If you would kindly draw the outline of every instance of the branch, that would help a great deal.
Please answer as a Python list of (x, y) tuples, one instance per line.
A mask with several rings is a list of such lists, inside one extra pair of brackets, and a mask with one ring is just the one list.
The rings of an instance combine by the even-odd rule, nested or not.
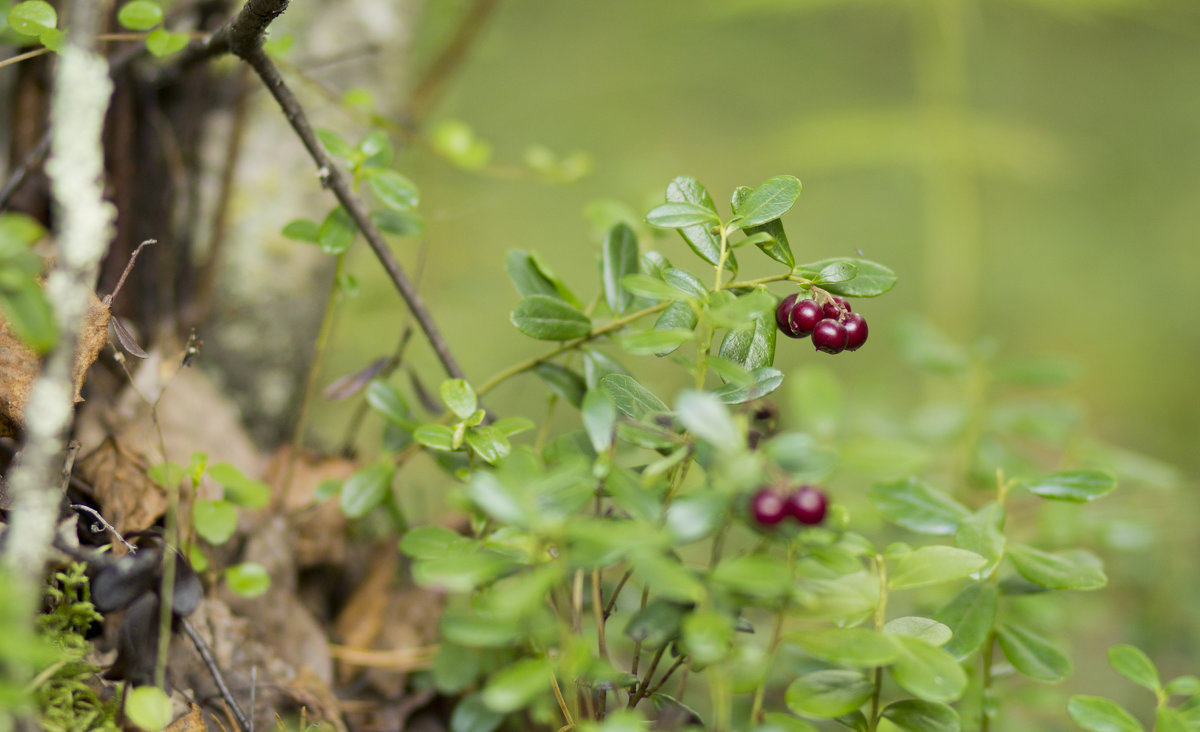
[(370, 219), (366, 207), (355, 194), (350, 183), (319, 141), (300, 103), (284, 81), (275, 65), (263, 49), (263, 35), (270, 23), (287, 9), (288, 0), (249, 0), (240, 12), (189, 55), (186, 63), (229, 52), (244, 60), (258, 75), (281, 109), (316, 164), (324, 185), (329, 188), (363, 234), (374, 253), (405, 302), (448, 375), (457, 378), (465, 378), (448, 345), (419, 294), (392, 253), (382, 233)]
[(465, 60), (466, 54), (497, 4), (498, 0), (476, 0), (464, 14), (459, 25), (450, 41), (416, 85), (411, 95), (409, 115), (411, 123), (415, 125), (424, 118), (456, 68)]

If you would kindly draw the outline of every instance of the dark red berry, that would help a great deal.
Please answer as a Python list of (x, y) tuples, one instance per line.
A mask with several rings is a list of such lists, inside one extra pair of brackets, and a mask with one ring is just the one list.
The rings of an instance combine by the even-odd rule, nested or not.
[(817, 350), (833, 354), (839, 353), (845, 349), (847, 341), (847, 332), (844, 326), (836, 320), (831, 318), (826, 318), (817, 323), (812, 334), (813, 342)]
[(815, 525), (821, 523), (826, 515), (828, 504), (825, 494), (815, 487), (808, 485), (803, 485), (795, 492), (789, 495), (784, 501), (784, 512), (804, 525)]
[(843, 318), (842, 325), (845, 330), (847, 335), (845, 349), (849, 351), (854, 351), (861, 347), (867, 340), (868, 332), (867, 324), (862, 315), (855, 313), (849, 313)]
[(791, 337), (800, 337), (793, 334), (790, 322), (791, 314), (796, 302), (799, 298), (799, 293), (787, 296), (778, 306), (776, 312), (776, 320), (779, 330)]
[(846, 299), (840, 296), (833, 296), (832, 301), (825, 303), (822, 307), (823, 314), (827, 318), (837, 319), (843, 312), (847, 313), (851, 311), (850, 305)]
[(780, 494), (769, 488), (763, 488), (754, 495), (751, 501), (751, 513), (758, 524), (766, 526), (778, 524), (785, 517), (785, 500)]
[(795, 304), (792, 310), (791, 319), (792, 330), (798, 334), (796, 337), (804, 337), (811, 334), (815, 326), (824, 316), (821, 308), (812, 299), (805, 299)]

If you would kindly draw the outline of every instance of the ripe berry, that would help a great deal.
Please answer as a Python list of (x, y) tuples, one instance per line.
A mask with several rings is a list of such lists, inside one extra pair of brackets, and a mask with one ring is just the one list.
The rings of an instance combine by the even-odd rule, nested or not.
[(822, 307), (823, 314), (827, 318), (837, 319), (843, 312), (847, 313), (851, 311), (851, 307), (846, 299), (840, 296), (833, 296), (833, 301), (825, 303)]
[(785, 500), (781, 495), (769, 488), (763, 488), (754, 495), (751, 501), (751, 511), (755, 521), (761, 525), (768, 526), (777, 524), (785, 517)]
[(805, 337), (812, 333), (816, 324), (824, 317), (822, 310), (815, 301), (808, 299), (797, 302), (791, 312), (790, 321), (793, 331), (797, 333), (797, 337)]
[(791, 314), (796, 302), (799, 298), (799, 293), (787, 296), (778, 306), (776, 312), (776, 320), (779, 330), (791, 337), (800, 337), (793, 334), (790, 322)]
[(784, 512), (804, 525), (815, 525), (821, 523), (826, 515), (828, 504), (825, 494), (815, 487), (808, 485), (803, 485), (795, 492), (789, 495), (784, 501)]
[(817, 350), (833, 354), (839, 353), (847, 347), (847, 332), (845, 327), (835, 319), (827, 318), (817, 323), (812, 334), (813, 342)]
[(847, 335), (845, 349), (849, 351), (854, 351), (861, 347), (867, 340), (868, 332), (867, 324), (862, 315), (855, 313), (849, 313), (842, 319), (842, 325), (845, 330)]

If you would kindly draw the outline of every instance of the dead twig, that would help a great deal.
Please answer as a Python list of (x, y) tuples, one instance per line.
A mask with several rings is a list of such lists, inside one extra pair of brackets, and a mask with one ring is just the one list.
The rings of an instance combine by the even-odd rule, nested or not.
[(245, 732), (252, 732), (253, 728), (252, 724), (233, 696), (225, 682), (221, 672), (207, 645), (195, 630), (187, 618), (180, 618), (181, 626), (193, 644), (212, 677), (224, 702), (232, 713), (241, 729)]

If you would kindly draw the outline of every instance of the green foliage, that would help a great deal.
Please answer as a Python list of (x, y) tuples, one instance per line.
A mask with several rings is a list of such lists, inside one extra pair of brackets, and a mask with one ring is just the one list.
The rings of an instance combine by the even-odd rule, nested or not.
[(37, 279), (43, 267), (41, 261), (29, 248), (45, 234), (42, 227), (30, 218), (20, 214), (4, 213), (0, 215), (0, 306), (6, 320), (16, 335), (37, 351), (45, 352), (56, 343), (58, 330), (51, 310)]

